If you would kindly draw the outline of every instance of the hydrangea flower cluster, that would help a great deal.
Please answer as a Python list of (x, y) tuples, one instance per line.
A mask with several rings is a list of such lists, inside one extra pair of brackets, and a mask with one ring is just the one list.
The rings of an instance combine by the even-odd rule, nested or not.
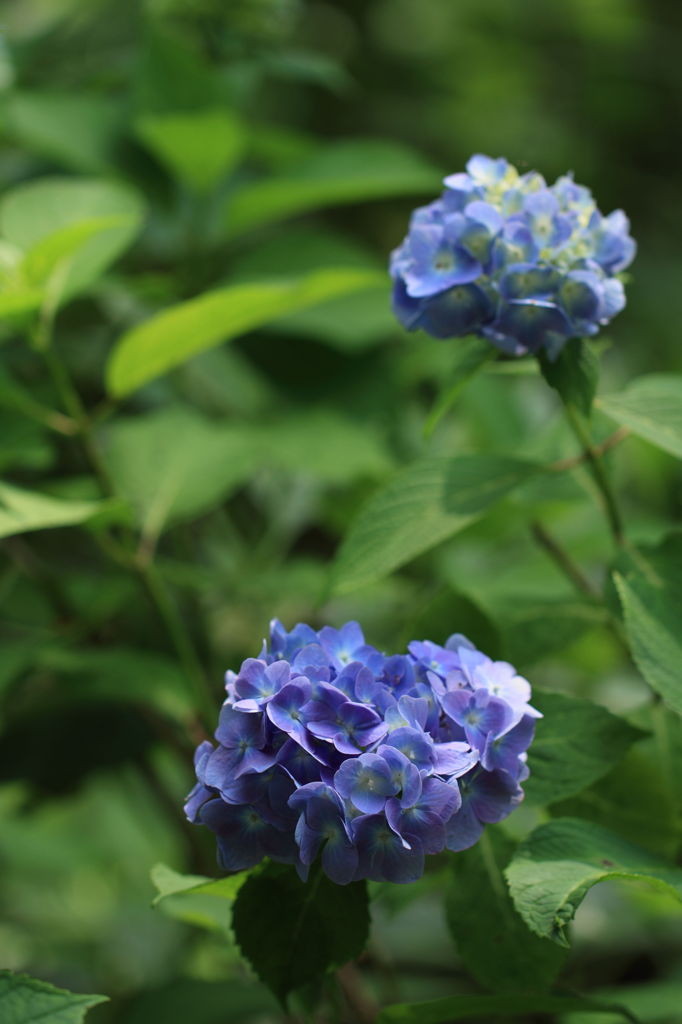
[(202, 742), (194, 755), (198, 781), (184, 808), (190, 821), (208, 826), (217, 836), (219, 863), (228, 871), (250, 868), (265, 857), (295, 865), (303, 880), (317, 857), (329, 878), (340, 885), (362, 878), (408, 883), (422, 876), (425, 854), (464, 849), (478, 841), (485, 824), (505, 818), (524, 796), (520, 783), (529, 775), (525, 757), (539, 713), (530, 706), (531, 688), (509, 663), (493, 661), (456, 633), (443, 646), (427, 641), (410, 643), (407, 654), (386, 656), (367, 643), (357, 622), (318, 631), (300, 623), (288, 633), (276, 619), (258, 658), (246, 659), (237, 673), (226, 673), (226, 697), (215, 735), (217, 743)]
[(615, 276), (632, 262), (636, 249), (625, 214), (619, 209), (603, 217), (588, 188), (575, 183), (571, 175), (562, 176), (550, 187), (538, 172), (520, 173), (503, 158), (495, 159), (479, 154), (469, 160), (466, 171), (444, 178), (445, 190), (440, 198), (413, 213), (407, 237), (391, 257), (391, 275), (394, 280), (393, 307), (400, 322), (410, 330), (421, 329), (440, 339), (478, 333), (507, 354), (517, 356), (543, 349), (554, 359), (568, 338), (593, 335), (626, 305), (622, 282)]

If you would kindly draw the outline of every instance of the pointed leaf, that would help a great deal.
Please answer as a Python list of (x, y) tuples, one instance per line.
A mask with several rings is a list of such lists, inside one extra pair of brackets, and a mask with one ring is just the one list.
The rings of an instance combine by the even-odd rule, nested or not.
[(172, 175), (185, 185), (199, 192), (204, 192), (213, 188), (235, 167), (241, 156), (245, 142), (244, 132), (238, 119), (227, 109), (212, 109), (175, 113), (149, 114), (139, 118), (135, 124), (136, 133), (149, 150), (166, 166)]
[(15, 974), (9, 971), (0, 971), (0, 1018), (4, 1024), (76, 1024), (81, 1024), (88, 1009), (108, 1000), (106, 996), (76, 994), (22, 974)]
[(0, 483), (0, 537), (6, 537), (41, 529), (78, 525), (90, 522), (96, 518), (121, 515), (120, 503), (113, 501), (84, 501), (66, 500), (18, 488), (10, 484)]
[(682, 374), (667, 373), (646, 375), (635, 380), (620, 394), (599, 396), (596, 402), (598, 408), (621, 426), (627, 427), (636, 435), (677, 457), (682, 459)]
[(578, 819), (565, 818), (552, 821), (536, 828), (519, 847), (506, 872), (515, 906), (533, 932), (567, 947), (566, 929), (590, 888), (599, 882), (609, 879), (629, 879), (646, 882), (682, 900), (682, 869), (669, 864), (660, 858), (596, 824)]
[(598, 382), (599, 366), (593, 345), (587, 340), (574, 338), (567, 342), (555, 360), (551, 360), (545, 353), (541, 354), (540, 359), (541, 369), (547, 383), (557, 391), (565, 404), (574, 408), (584, 417), (589, 417)]

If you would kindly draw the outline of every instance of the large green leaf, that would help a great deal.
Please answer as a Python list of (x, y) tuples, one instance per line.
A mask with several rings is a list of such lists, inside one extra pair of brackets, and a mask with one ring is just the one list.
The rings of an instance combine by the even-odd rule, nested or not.
[(680, 630), (682, 619), (682, 589), (679, 575), (672, 579), (649, 578), (642, 573), (635, 572), (627, 577), (614, 572), (614, 579), (623, 610), (627, 636), (634, 660), (646, 680), (663, 698), (672, 709), (682, 715), (682, 636)]
[(522, 1017), (527, 1020), (536, 1014), (553, 1015), (574, 1011), (589, 1014), (617, 1013), (620, 1020), (632, 1020), (637, 1024), (636, 1019), (625, 1009), (614, 1003), (577, 996), (568, 996), (544, 994), (506, 994), (502, 995), (468, 995), (445, 997), (425, 1002), (392, 1005), (382, 1010), (377, 1019), (377, 1024), (449, 1024), (453, 1021), (475, 1018)]
[(590, 888), (600, 882), (609, 879), (627, 879), (646, 882), (682, 900), (682, 870), (596, 824), (578, 819), (566, 818), (552, 821), (536, 828), (519, 847), (506, 872), (515, 906), (533, 932), (541, 936), (550, 938), (564, 946), (568, 945), (566, 929)]
[(371, 498), (353, 522), (338, 555), (335, 571), (336, 590), (345, 592), (380, 579), (418, 555), (458, 532), (477, 519), (493, 504), (540, 470), (538, 464), (509, 457), (489, 455), (471, 455), (454, 458), (436, 457), (423, 459), (409, 466), (392, 479), (387, 486)]
[(117, 492), (130, 503), (143, 532), (157, 537), (167, 525), (192, 518), (209, 510), (252, 474), (257, 440), (244, 430), (233, 430), (182, 407), (170, 407), (139, 417), (123, 419), (111, 425), (104, 435), (104, 455)]
[(151, 879), (157, 890), (157, 894), (153, 901), (153, 906), (161, 905), (168, 915), (183, 921), (211, 930), (229, 931), (231, 925), (233, 904), (242, 886), (248, 878), (248, 872), (241, 872), (224, 878), (214, 879), (202, 876), (180, 874), (160, 862), (151, 869)]
[(623, 757), (633, 742), (646, 734), (593, 702), (556, 693), (533, 691), (533, 705), (545, 715), (536, 723), (536, 733), (530, 749), (528, 762), (531, 774), (524, 787), (528, 800), (538, 803), (548, 804), (576, 794), (607, 773), (611, 767)]
[(50, 270), (67, 257), (69, 262), (60, 281), (60, 294), (68, 297), (88, 286), (109, 266), (132, 241), (141, 226), (144, 209), (138, 195), (126, 186), (118, 182), (89, 179), (49, 178), (23, 184), (8, 192), (0, 203), (0, 234), (9, 243), (28, 255), (29, 266)]
[(0, 537), (6, 537), (37, 530), (83, 524), (104, 517), (120, 515), (121, 511), (119, 503), (112, 501), (84, 501), (66, 500), (22, 489), (6, 483), (0, 483)]
[(633, 433), (672, 454), (682, 459), (682, 374), (667, 373), (646, 375), (635, 380), (621, 393), (611, 395), (599, 396), (596, 401), (597, 407), (620, 425), (628, 427)]
[(413, 152), (396, 143), (382, 140), (345, 140), (330, 144), (284, 176), (271, 178), (245, 186), (231, 197), (226, 210), (226, 222), (229, 235), (234, 236), (280, 219), (329, 206), (404, 195), (429, 194), (439, 190), (439, 173)]
[(9, 94), (3, 105), (6, 126), (9, 133), (28, 148), (30, 152), (43, 156), (66, 168), (87, 173), (102, 173), (110, 169), (116, 139), (122, 119), (119, 102), (91, 92), (63, 93), (51, 91), (17, 91)]
[(245, 141), (244, 131), (239, 121), (229, 110), (217, 108), (177, 113), (147, 114), (137, 119), (135, 127), (138, 136), (151, 152), (167, 167), (171, 174), (189, 188), (202, 192), (212, 189), (234, 168), (241, 156)]
[(9, 971), (0, 971), (0, 1018), (4, 1024), (76, 1024), (81, 1024), (88, 1009), (106, 1001), (108, 997), (100, 995), (85, 995), (73, 993), (22, 974), (15, 974)]
[(233, 921), (234, 932), (240, 948), (261, 980), (283, 1001), (291, 991), (360, 955), (367, 941), (369, 920), (366, 885), (361, 881), (342, 886), (334, 884), (321, 873), (306, 883), (301, 882), (292, 867), (270, 864), (253, 872), (239, 892), (234, 906)]
[(446, 910), (448, 925), (460, 955), (470, 971), (482, 986), (497, 992), (515, 992), (542, 991), (552, 984), (562, 965), (564, 954), (555, 944), (532, 933), (514, 908), (503, 873), (512, 855), (515, 844), (499, 830), (488, 828), (477, 845), (452, 857), (452, 874), (446, 897)]
[(308, 308), (335, 296), (352, 293), (375, 286), (384, 278), (377, 271), (361, 269), (325, 269), (308, 274), (296, 279), (235, 285), (208, 293), (165, 310), (127, 332), (119, 340), (107, 365), (107, 380), (109, 392), (122, 398), (156, 377), (180, 365), (193, 356), (223, 342), (253, 330), (289, 313)]

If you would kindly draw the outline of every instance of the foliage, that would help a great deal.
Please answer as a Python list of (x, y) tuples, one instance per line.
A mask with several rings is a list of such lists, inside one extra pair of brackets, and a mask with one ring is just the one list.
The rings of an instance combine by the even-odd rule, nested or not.
[[(586, 2), (505, 4), (499, 0), (372, 0), (337, 5), (306, 0), (242, 0), (238, 2), (6, 0), (0, 54), (0, 858), (1, 1020), (99, 1024), (196, 1024), (475, 1019), (675, 1021), (682, 963), (682, 805), (680, 465), (682, 434), (677, 187), (680, 163), (673, 132), (682, 80), (670, 3)], [(523, 802), (501, 825), (487, 825), (484, 844), (427, 857), (424, 876), (406, 886), (377, 880), (335, 886), (311, 859), (309, 883), (272, 861), (228, 876), (216, 865), (212, 834), (183, 820), (181, 807), (194, 782), (191, 751), (211, 737), (226, 671), (257, 651), (272, 618), (321, 626), (358, 619), (379, 651), (403, 650), (413, 638), (444, 642), (455, 630), (531, 682), (538, 718)], [(442, 178), (482, 150), (554, 180), (572, 167), (606, 209), (627, 209), (638, 244), (625, 310), (596, 339), (584, 337), (614, 306), (581, 319), (582, 330), (557, 351), (508, 359), (478, 336), (441, 340), (405, 331), (391, 314), (388, 264), (414, 208), (436, 196)], [(622, 283), (602, 250), (612, 300)], [(576, 296), (555, 294), (567, 313)]]

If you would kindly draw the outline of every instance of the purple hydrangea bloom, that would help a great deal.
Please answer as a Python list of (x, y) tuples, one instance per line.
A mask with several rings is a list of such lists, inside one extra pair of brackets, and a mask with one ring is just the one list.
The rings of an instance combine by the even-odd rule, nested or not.
[(619, 209), (606, 216), (601, 215), (588, 188), (575, 184), (571, 175), (562, 176), (550, 187), (536, 171), (522, 175), (503, 158), (494, 159), (478, 154), (469, 159), (466, 172), (445, 177), (443, 196), (413, 213), (408, 234), (392, 255), (390, 271), (394, 281), (393, 306), (397, 317), (408, 330), (421, 329), (440, 339), (473, 333), (484, 337), (506, 354), (517, 356), (544, 349), (552, 359), (570, 337), (592, 336), (626, 305), (622, 283), (616, 275), (632, 262), (636, 249), (625, 214)]
[[(258, 658), (247, 659), (237, 672), (227, 673), (227, 692), (213, 743), (204, 740), (195, 753), (196, 784), (184, 807), (190, 821), (207, 826), (217, 837), (219, 862), (226, 871), (247, 869), (266, 857), (294, 865), (304, 880), (316, 860), (337, 885), (365, 878), (379, 881), (410, 882), (421, 876), (426, 855), (465, 848), (476, 842), (486, 824), (504, 819), (524, 796), (520, 785), (528, 775), (526, 754), (539, 713), (530, 705), (531, 687), (508, 663), (493, 661), (457, 633), (442, 646), (429, 641), (412, 641), (406, 654), (384, 655), (367, 643), (357, 622), (316, 632), (303, 623), (288, 632), (276, 619)], [(497, 222), (480, 201), (465, 228), (479, 255), (493, 244), (486, 234)], [(481, 188), (487, 165), (480, 164), (472, 193)], [(536, 216), (551, 215), (552, 205), (534, 207)], [(466, 203), (464, 183), (457, 181), (458, 200)], [(489, 169), (494, 181), (501, 168)]]

